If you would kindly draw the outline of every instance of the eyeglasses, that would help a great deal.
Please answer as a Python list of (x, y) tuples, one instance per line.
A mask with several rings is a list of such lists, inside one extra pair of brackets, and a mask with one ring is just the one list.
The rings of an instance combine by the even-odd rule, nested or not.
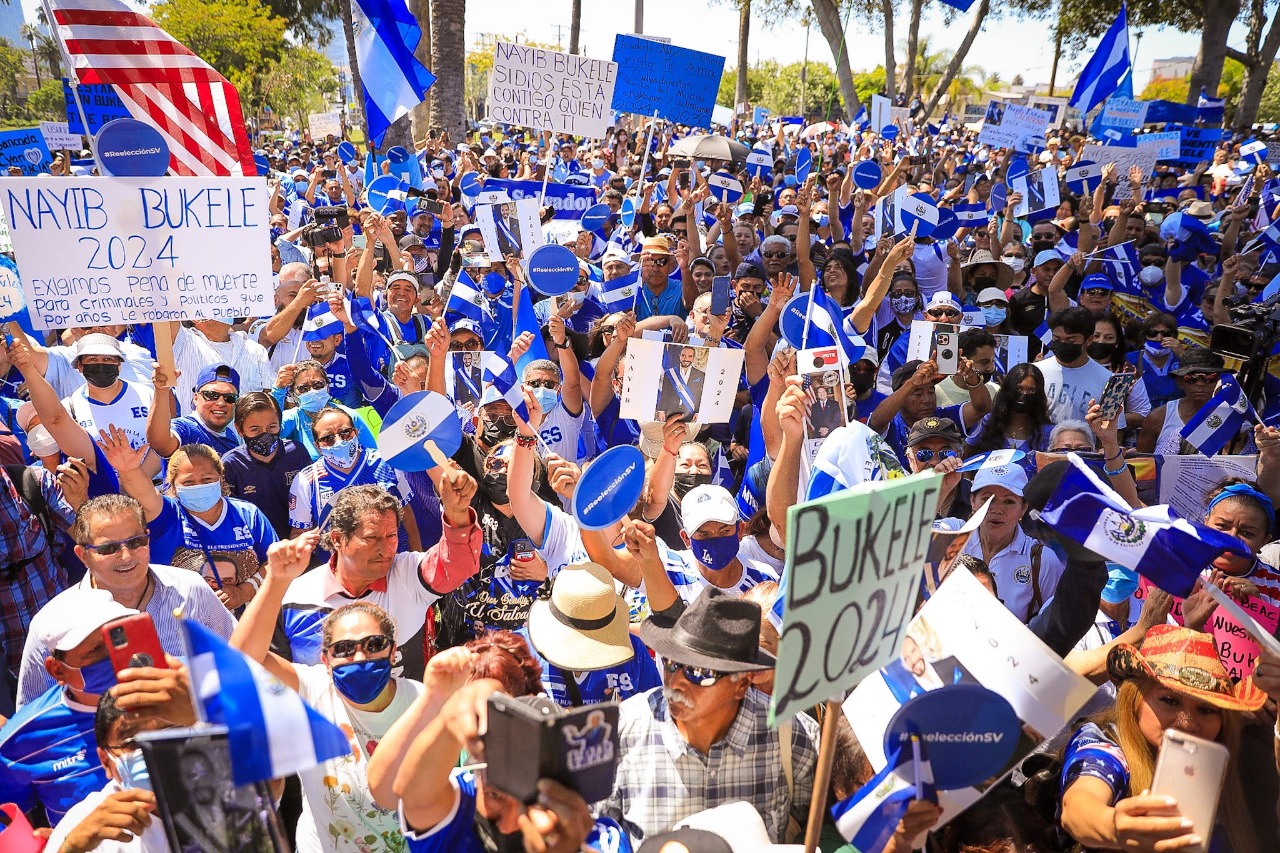
[(199, 393), (203, 399), (209, 402), (215, 402), (222, 400), (231, 405), (235, 404), (239, 398), (239, 395), (235, 393), (225, 393), (209, 390), (201, 390)]
[(1176, 336), (1176, 333), (1171, 330), (1159, 329), (1147, 332), (1145, 337), (1149, 340), (1164, 338), (1172, 338)]
[(1217, 382), (1218, 378), (1218, 374), (1214, 373), (1189, 373), (1183, 375), (1182, 378), (1185, 382), (1192, 384), (1208, 384)]
[(601, 334), (604, 335), (615, 334), (618, 328), (614, 325), (604, 325), (599, 327)]
[(1007, 307), (1007, 302), (1000, 300), (990, 300), (988, 301), (978, 303), (979, 308), (994, 307)]
[(473, 351), (479, 351), (483, 348), (480, 340), (459, 341), (451, 342), (448, 348), (450, 352)]
[(82, 547), (93, 551), (100, 556), (113, 556), (125, 548), (131, 551), (136, 551), (149, 545), (149, 534), (144, 534), (123, 540), (96, 545), (88, 543), (80, 543)]
[(1106, 288), (1093, 287), (1084, 289), (1081, 291), (1083, 295), (1094, 296), (1104, 296), (1109, 294), (1112, 292)]
[(903, 298), (915, 298), (916, 294), (914, 291), (896, 291), (889, 294), (890, 298), (896, 299)]
[(647, 260), (653, 265), (659, 267), (666, 267), (670, 261), (670, 256), (663, 255), (661, 256), (644, 256), (641, 260)]
[[(313, 382), (300, 384), (294, 387), (295, 394), (300, 394), (315, 390), (325, 390), (329, 387), (327, 380), (317, 380)], [(211, 401), (215, 398), (205, 398)], [(234, 399), (228, 402), (235, 402)]]
[(932, 309), (925, 312), (927, 317), (961, 317), (963, 313), (953, 308), (941, 308), (939, 309)]
[(334, 433), (330, 433), (323, 436), (316, 437), (315, 441), (318, 446), (325, 447), (331, 447), (335, 445), (339, 439), (346, 441), (353, 439), (357, 434), (357, 430), (353, 427), (341, 428)]
[(773, 259), (783, 259), (789, 256), (787, 252), (762, 252), (762, 257)]
[(512, 426), (516, 425), (514, 414), (510, 412), (500, 413), (491, 412), (486, 410), (485, 414), (489, 421), (494, 422), (501, 423)]
[(527, 388), (534, 389), (542, 389), (557, 390), (559, 387), (559, 383), (553, 380), (546, 379), (542, 380), (531, 380), (524, 383)]
[(680, 671), (689, 683), (699, 687), (710, 687), (727, 674), (708, 668), (682, 664), (667, 659), (664, 663), (664, 668), (667, 674), (673, 675)]
[(1094, 451), (1093, 447), (1080, 445), (1078, 446), (1063, 446), (1054, 448), (1050, 448), (1050, 452), (1063, 453), (1069, 453), (1073, 452), (1078, 453), (1090, 453)]
[(957, 454), (954, 450), (946, 449), (936, 452), (927, 448), (916, 449), (914, 454), (917, 461), (925, 463), (932, 461), (936, 455), (939, 461), (955, 457)]
[(391, 644), (390, 638), (385, 635), (379, 634), (356, 639), (334, 641), (327, 646), (326, 651), (336, 657), (351, 658), (359, 651), (363, 651), (367, 655), (375, 655), (387, 650)]

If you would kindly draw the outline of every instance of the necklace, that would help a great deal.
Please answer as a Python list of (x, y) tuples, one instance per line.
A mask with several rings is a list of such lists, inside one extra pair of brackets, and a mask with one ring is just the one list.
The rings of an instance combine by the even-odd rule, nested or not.
[[(149, 572), (142, 592), (137, 601), (131, 609), (141, 612), (141, 606), (151, 589), (153, 579)], [(92, 588), (100, 588), (95, 580), (91, 575), (90, 579)]]

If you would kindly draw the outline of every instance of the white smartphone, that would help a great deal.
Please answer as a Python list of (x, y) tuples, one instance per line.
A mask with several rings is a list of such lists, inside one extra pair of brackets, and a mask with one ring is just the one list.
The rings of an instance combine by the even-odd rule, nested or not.
[(1202, 852), (1207, 851), (1230, 754), (1224, 745), (1168, 728), (1164, 733), (1151, 788), (1152, 794), (1174, 797), (1182, 816), (1193, 821), (1193, 832), (1201, 837), (1202, 845), (1185, 850)]

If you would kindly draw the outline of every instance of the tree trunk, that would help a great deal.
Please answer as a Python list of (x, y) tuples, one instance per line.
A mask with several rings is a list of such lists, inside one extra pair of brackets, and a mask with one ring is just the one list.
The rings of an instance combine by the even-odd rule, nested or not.
[(465, 22), (466, 0), (431, 0), (432, 58), (431, 69), (437, 78), (431, 103), (430, 125), (433, 130), (447, 131), (454, 143), (466, 137), (467, 127), (464, 100), (465, 49)]
[(990, 7), (990, 0), (982, 0), (975, 10), (969, 28), (938, 83), (927, 103), (923, 120), (927, 121), (963, 65), (966, 56), (982, 26)]
[(1200, 45), (1190, 76), (1186, 104), (1194, 106), (1197, 102), (1202, 88), (1209, 97), (1216, 97), (1226, 53), (1229, 33), (1233, 22), (1240, 12), (1240, 0), (1204, 0), (1203, 26)]
[(885, 37), (885, 70), (886, 76), (885, 93), (892, 101), (896, 91), (896, 66), (894, 52), (894, 38), (893, 19), (894, 15), (893, 0), (882, 0), (884, 39)]
[(915, 92), (919, 42), (919, 31), (923, 0), (912, 0), (911, 15), (908, 35), (906, 64), (902, 89), (905, 100), (909, 103)]
[(569, 52), (572, 54), (579, 54), (582, 7), (582, 0), (572, 0), (571, 10), (570, 31), (570, 41)]
[(1240, 100), (1233, 118), (1233, 127), (1242, 132), (1247, 130), (1256, 120), (1268, 76), (1280, 45), (1280, 11), (1278, 11), (1256, 53), (1249, 57), (1254, 62), (1245, 64), (1245, 74)]
[(352, 101), (356, 108), (359, 124), (362, 129), (365, 139), (372, 145), (369, 135), (362, 80), (358, 64), (354, 36), (353, 16), (351, 0), (340, 0), (340, 6), (349, 67), (352, 81)]
[(817, 18), (821, 31), (831, 50), (836, 67), (836, 72), (844, 104), (846, 122), (850, 121), (860, 112), (861, 104), (854, 85), (845, 38), (836, 0), (811, 0), (812, 7)]
[(748, 66), (749, 54), (748, 50), (751, 6), (751, 0), (739, 0), (740, 7), (738, 40), (737, 71), (734, 108), (735, 112), (748, 101)]

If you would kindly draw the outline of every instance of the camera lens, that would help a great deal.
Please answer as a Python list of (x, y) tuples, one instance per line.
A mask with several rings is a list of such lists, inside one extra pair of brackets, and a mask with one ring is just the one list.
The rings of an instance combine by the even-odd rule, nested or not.
[(113, 645), (118, 647), (126, 644), (127, 640), (126, 633), (123, 627), (112, 627), (109, 631), (110, 639)]

